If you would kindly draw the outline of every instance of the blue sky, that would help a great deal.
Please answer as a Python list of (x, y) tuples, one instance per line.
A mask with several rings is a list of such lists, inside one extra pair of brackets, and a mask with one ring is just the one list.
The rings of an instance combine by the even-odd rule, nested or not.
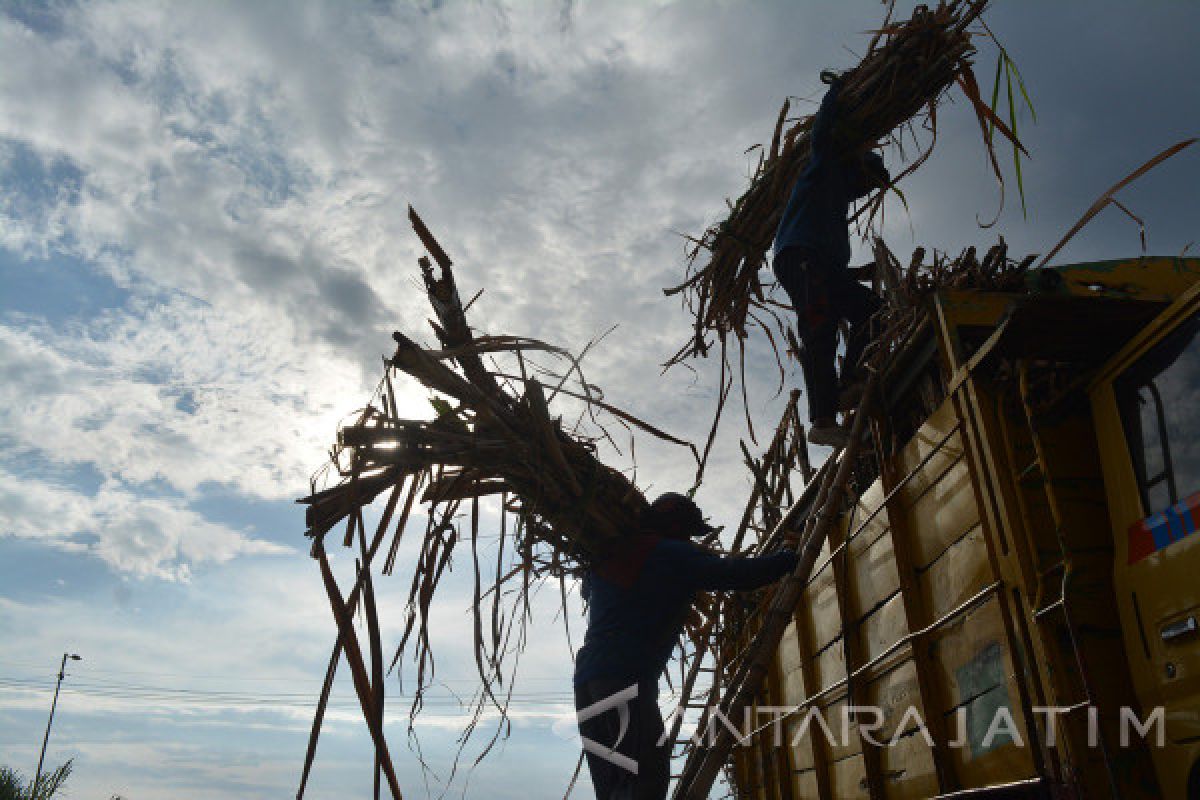
[[(819, 69), (852, 65), (881, 6), (825, 2), (165, 3), (101, 0), (84, 4), (0, 2), (0, 423), (0, 762), (32, 772), (60, 653), (75, 650), (47, 760), (76, 759), (72, 797), (277, 798), (295, 793), (310, 715), (334, 633), (296, 505), (342, 419), (366, 399), (394, 329), (426, 335), (406, 205), (415, 205), (456, 261), (463, 294), (486, 288), (472, 319), (489, 332), (532, 335), (576, 350), (617, 322), (621, 326), (588, 357), (589, 377), (614, 402), (679, 435), (702, 442), (714, 392), (711, 370), (658, 372), (690, 330), (678, 303), (661, 295), (683, 272), (681, 232), (700, 233), (742, 189), (752, 162), (742, 151), (767, 137), (785, 95), (803, 112), (819, 94)], [(1103, 190), (1161, 149), (1200, 130), (1199, 5), (1181, 2), (1037, 4), (999, 1), (988, 20), (1021, 68), (1039, 116), (1019, 120), (1032, 159), (1024, 168), (1029, 217), (1023, 218), (1012, 188), (996, 228), (980, 230), (1000, 201), (962, 98), (943, 109), (936, 155), (904, 188), (911, 214), (890, 206), (883, 232), (893, 248), (988, 246), (1000, 232), (1016, 252), (1046, 251)], [(577, 751), (555, 722), (568, 718), (570, 658), (550, 591), (539, 600), (512, 737), (450, 793), (487, 797), (561, 797)], [(464, 642), (468, 578), (459, 570), (436, 609), (439, 677), (447, 687), (420, 727), (424, 756), (444, 779), (464, 719), (448, 692), (469, 692), (474, 667)], [(1149, 252), (1176, 255), (1196, 239), (1200, 153), (1187, 152), (1121, 194), (1122, 201), (1146, 220)], [(308, 797), (363, 796), (369, 788), (371, 749), (348, 685), (338, 684)], [(748, 490), (736, 440), (746, 431), (732, 422), (721, 435), (700, 501), (716, 519), (733, 518)], [(1060, 254), (1059, 262), (1137, 255), (1136, 226), (1110, 208)], [(691, 465), (678, 449), (638, 441), (638, 481), (649, 493), (688, 485)], [(751, 413), (763, 429), (779, 412), (772, 359), (757, 342), (750, 350)], [(412, 797), (426, 792), (397, 698), (387, 728), (403, 784)], [(399, 641), (406, 581), (380, 580), (385, 645)], [(981, 42), (980, 82), (989, 84), (995, 53)], [(401, 400), (420, 408), (425, 396), (410, 388)], [(335, 555), (343, 578), (351, 556)]]

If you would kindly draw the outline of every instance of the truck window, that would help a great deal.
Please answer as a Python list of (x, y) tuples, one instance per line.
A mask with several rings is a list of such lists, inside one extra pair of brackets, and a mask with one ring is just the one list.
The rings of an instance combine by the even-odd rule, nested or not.
[(1188, 318), (1120, 376), (1113, 385), (1146, 515), (1163, 510), (1200, 489), (1200, 339), (1200, 312)]

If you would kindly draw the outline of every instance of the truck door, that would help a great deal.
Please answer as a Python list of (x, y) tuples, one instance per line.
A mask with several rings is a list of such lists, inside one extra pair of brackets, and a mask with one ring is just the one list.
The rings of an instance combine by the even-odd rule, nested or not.
[(1193, 290), (1170, 307), (1112, 361), (1093, 385), (1092, 396), (1115, 543), (1114, 584), (1142, 719), (1157, 707), (1164, 708), (1165, 746), (1160, 748), (1149, 742), (1167, 798), (1200, 797), (1200, 334), (1200, 296)]

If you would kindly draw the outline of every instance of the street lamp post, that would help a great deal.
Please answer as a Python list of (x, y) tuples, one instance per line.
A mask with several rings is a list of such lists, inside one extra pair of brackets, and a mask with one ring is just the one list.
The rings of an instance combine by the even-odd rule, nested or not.
[(43, 763), (61, 685), (65, 675), (65, 664), (68, 659), (76, 661), (82, 660), (80, 655), (64, 653), (61, 661), (54, 697), (37, 767), (35, 774), (33, 786), (30, 793), (31, 798), (35, 798), (40, 781)]

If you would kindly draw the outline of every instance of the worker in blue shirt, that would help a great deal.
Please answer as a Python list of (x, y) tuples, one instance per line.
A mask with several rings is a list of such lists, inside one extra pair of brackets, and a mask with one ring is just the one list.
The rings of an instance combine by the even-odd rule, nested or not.
[(624, 538), (618, 551), (592, 565), (583, 578), (582, 594), (588, 605), (588, 627), (575, 663), (574, 686), (580, 731), (597, 800), (661, 800), (666, 797), (669, 779), (670, 743), (664, 741), (664, 725), (658, 705), (658, 683), (691, 610), (696, 593), (705, 590), (748, 590), (762, 587), (795, 570), (798, 557), (789, 549), (755, 558), (723, 558), (688, 540), (714, 532), (695, 503), (683, 495), (667, 492), (650, 505), (637, 534)]
[[(844, 448), (849, 435), (846, 428), (837, 424), (836, 413), (856, 408), (863, 384), (853, 376), (871, 335), (869, 322), (882, 305), (877, 295), (853, 278), (848, 269), (850, 254), (848, 209), (851, 202), (889, 184), (890, 177), (880, 156), (870, 150), (846, 151), (835, 135), (840, 80), (827, 72), (822, 77), (831, 83), (814, 120), (810, 135), (810, 159), (796, 182), (775, 234), (772, 265), (776, 278), (788, 294), (797, 315), (797, 330), (802, 346), (799, 356), (808, 398), (810, 421), (810, 442)], [(844, 318), (850, 325), (842, 375), (839, 381), (835, 364), (838, 326)]]

